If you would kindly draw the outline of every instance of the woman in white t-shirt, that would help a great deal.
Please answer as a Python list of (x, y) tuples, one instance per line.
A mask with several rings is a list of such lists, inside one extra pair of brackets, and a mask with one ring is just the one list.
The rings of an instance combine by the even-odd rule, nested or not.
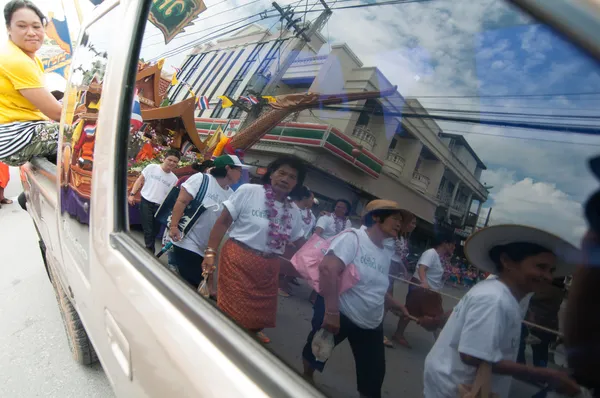
[(334, 210), (333, 213), (321, 216), (317, 221), (315, 231), (315, 233), (324, 239), (328, 239), (339, 234), (344, 230), (352, 227), (350, 220), (348, 218), (351, 212), (351, 207), (350, 202), (344, 199), (340, 199), (335, 202)]
[(224, 210), (212, 229), (204, 258), (203, 269), (211, 274), (214, 270), (216, 250), (228, 229), (229, 239), (223, 246), (219, 255), (219, 271), (217, 289), (218, 293), (217, 302), (219, 308), (247, 330), (257, 333), (262, 342), (269, 342), (268, 338), (261, 332), (264, 328), (275, 327), (277, 306), (278, 283), (280, 268), (280, 256), (285, 254), (288, 243), (293, 243), (296, 248), (303, 244), (304, 231), (302, 227), (300, 210), (287, 198), (291, 192), (303, 184), (306, 173), (306, 166), (302, 160), (294, 156), (281, 156), (269, 165), (263, 180), (264, 185), (252, 184), (243, 184), (224, 204)]
[[(382, 324), (385, 307), (408, 315), (405, 308), (388, 293), (389, 279), (388, 275), (393, 251), (393, 245), (386, 245), (386, 240), (395, 239), (401, 230), (402, 219), (400, 213), (400, 208), (396, 202), (384, 200), (374, 200), (366, 206), (364, 218), (365, 228), (349, 230), (334, 240), (320, 266), (320, 285), (322, 294), (316, 299), (312, 321), (312, 330), (309, 334), (303, 352), (304, 376), (311, 381), (315, 370), (323, 371), (325, 364), (316, 360), (311, 348), (313, 336), (323, 327), (335, 335), (334, 340), (335, 346), (347, 338), (351, 346), (355, 361), (357, 380), (357, 389), (362, 396), (376, 398), (381, 396), (381, 388), (385, 374), (385, 353)], [(340, 294), (338, 284), (339, 277), (348, 264), (354, 264), (359, 275), (360, 279), (355, 285)]]
[[(187, 282), (197, 289), (202, 279), (202, 264), (210, 232), (223, 209), (222, 203), (231, 197), (233, 191), (229, 186), (237, 183), (242, 175), (242, 168), (246, 167), (237, 156), (223, 155), (215, 159), (209, 174), (198, 173), (191, 176), (182, 184), (179, 196), (173, 209), (169, 234), (174, 246), (169, 253), (169, 262)], [(200, 217), (192, 229), (182, 239), (178, 224), (186, 208), (198, 193), (204, 178), (208, 178), (209, 182), (203, 204), (207, 209)]]
[(464, 251), (470, 263), (487, 272), (497, 274), (498, 278), (485, 280), (475, 285), (460, 301), (452, 312), (425, 361), (424, 372), (424, 398), (457, 398), (460, 385), (473, 385), (479, 365), (485, 362), (491, 365), (491, 391), (501, 398), (508, 398), (513, 377), (528, 382), (547, 383), (559, 392), (572, 396), (579, 392), (579, 388), (567, 373), (555, 369), (541, 368), (517, 363), (523, 311), (520, 304), (527, 294), (550, 282), (554, 276), (562, 276), (572, 273), (575, 267), (567, 262), (569, 258), (578, 258), (576, 249), (566, 241), (544, 231), (519, 225), (499, 225), (483, 229), (472, 235), (465, 245)]
[[(416, 227), (416, 216), (408, 210), (401, 210), (402, 221), (402, 230), (395, 242), (394, 247), (394, 252), (390, 269), (390, 280), (389, 293), (393, 296), (395, 277), (400, 277), (405, 279), (409, 279), (409, 275), (407, 267), (407, 259), (409, 252), (408, 240), (410, 233), (412, 233)], [(393, 342), (386, 337), (384, 337), (384, 345), (393, 349)]]
[[(411, 281), (422, 286), (420, 288), (410, 284), (406, 298), (406, 306), (411, 315), (418, 318), (423, 317), (430, 317), (434, 318), (442, 316), (444, 312), (442, 305), (442, 298), (438, 291), (442, 289), (444, 284), (443, 280), (444, 270), (440, 256), (445, 256), (452, 255), (455, 249), (455, 242), (453, 236), (449, 233), (439, 233), (434, 240), (434, 246), (422, 253)], [(403, 335), (407, 326), (410, 322), (410, 318), (401, 318), (393, 338), (395, 342), (407, 348), (412, 348)], [(434, 335), (438, 334), (434, 331)]]
[(179, 151), (172, 149), (166, 152), (164, 160), (162, 164), (151, 164), (145, 167), (131, 189), (128, 201), (130, 205), (134, 205), (136, 200), (135, 197), (141, 189), (141, 195), (140, 210), (144, 235), (145, 247), (154, 254), (156, 238), (160, 230), (160, 224), (154, 217), (156, 212), (170, 191), (172, 187), (176, 185), (178, 178), (173, 172), (178, 165), (181, 158), (181, 155)]

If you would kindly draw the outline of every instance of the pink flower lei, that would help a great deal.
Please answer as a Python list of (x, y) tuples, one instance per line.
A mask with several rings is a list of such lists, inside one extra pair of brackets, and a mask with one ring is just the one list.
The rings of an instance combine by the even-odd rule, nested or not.
[(283, 204), (283, 215), (278, 220), (278, 212), (275, 206), (275, 193), (270, 185), (264, 185), (269, 220), (268, 245), (271, 249), (277, 251), (283, 249), (291, 237), (292, 223), (290, 211), (292, 207), (290, 201), (286, 198)]
[(342, 218), (338, 217), (335, 215), (333, 215), (335, 226), (336, 235), (340, 233), (345, 229), (346, 223), (346, 218)]
[(304, 213), (302, 218), (305, 224), (308, 225), (310, 224), (312, 220), (311, 213), (310, 209), (305, 209), (306, 215), (304, 215)]

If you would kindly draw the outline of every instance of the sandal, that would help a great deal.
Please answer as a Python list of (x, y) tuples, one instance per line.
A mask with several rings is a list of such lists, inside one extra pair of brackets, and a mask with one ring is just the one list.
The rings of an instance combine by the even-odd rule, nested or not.
[(269, 338), (262, 332), (257, 332), (256, 335), (260, 342), (264, 344), (268, 344), (271, 342), (270, 338)]
[(403, 336), (393, 336), (392, 339), (397, 343), (406, 348), (411, 349), (413, 348)]
[(13, 202), (14, 201), (6, 198), (5, 198), (1, 200), (0, 199), (0, 204), (12, 204)]
[(384, 346), (390, 348), (394, 348), (394, 346), (393, 342), (389, 340), (386, 336), (384, 336), (383, 341)]

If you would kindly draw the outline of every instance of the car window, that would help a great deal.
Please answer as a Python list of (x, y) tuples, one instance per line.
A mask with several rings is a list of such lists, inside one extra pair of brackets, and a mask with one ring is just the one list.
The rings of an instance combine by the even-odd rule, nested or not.
[[(491, 274), (465, 254), (465, 241), (482, 228), (512, 223), (542, 229), (578, 247), (586, 228), (581, 206), (597, 184), (586, 163), (598, 152), (597, 128), (600, 79), (598, 64), (556, 32), (507, 2), (431, 1), (284, 1), (273, 3), (261, 1), (153, 1), (143, 35), (137, 71), (127, 163), (129, 233), (177, 278), (206, 298), (289, 367), (308, 378), (315, 370), (314, 385), (327, 396), (421, 396), (428, 382), (423, 368), (438, 336), (384, 303), (387, 291), (418, 318), (451, 310), (467, 293)], [(319, 330), (330, 315), (313, 270), (295, 275), (305, 260), (289, 261), (293, 252), (306, 253), (310, 244), (338, 234), (352, 226), (359, 245), (347, 235), (330, 246), (342, 273), (356, 276), (339, 296), (339, 343), (325, 364), (315, 358), (314, 338), (328, 341)], [(543, 345), (525, 353), (525, 361), (547, 365), (549, 348), (561, 334), (562, 311), (546, 308), (525, 319), (530, 341), (518, 332), (512, 347), (539, 339)], [(374, 199), (394, 200), (403, 211), (403, 222), (390, 246), (369, 247), (368, 223), (363, 216)], [(507, 389), (508, 396), (528, 397), (541, 388), (515, 380)], [(450, 236), (456, 245), (438, 251), (440, 235)], [(204, 287), (203, 264), (213, 271), (211, 281)], [(169, 222), (174, 206), (182, 232)], [(419, 267), (419, 263), (427, 265), (426, 287)], [(560, 288), (558, 304), (566, 300), (566, 288)], [(420, 299), (410, 292), (427, 287)], [(298, 180), (308, 191), (293, 189)], [(422, 254), (434, 247), (436, 254)]]

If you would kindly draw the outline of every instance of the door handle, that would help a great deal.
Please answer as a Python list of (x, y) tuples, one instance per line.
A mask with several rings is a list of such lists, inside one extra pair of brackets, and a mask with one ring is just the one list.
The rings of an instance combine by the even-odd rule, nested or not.
[(111, 351), (127, 378), (131, 381), (132, 379), (132, 372), (130, 348), (129, 344), (124, 334), (123, 334), (116, 321), (107, 308), (106, 307), (104, 312), (105, 318), (105, 325)]

